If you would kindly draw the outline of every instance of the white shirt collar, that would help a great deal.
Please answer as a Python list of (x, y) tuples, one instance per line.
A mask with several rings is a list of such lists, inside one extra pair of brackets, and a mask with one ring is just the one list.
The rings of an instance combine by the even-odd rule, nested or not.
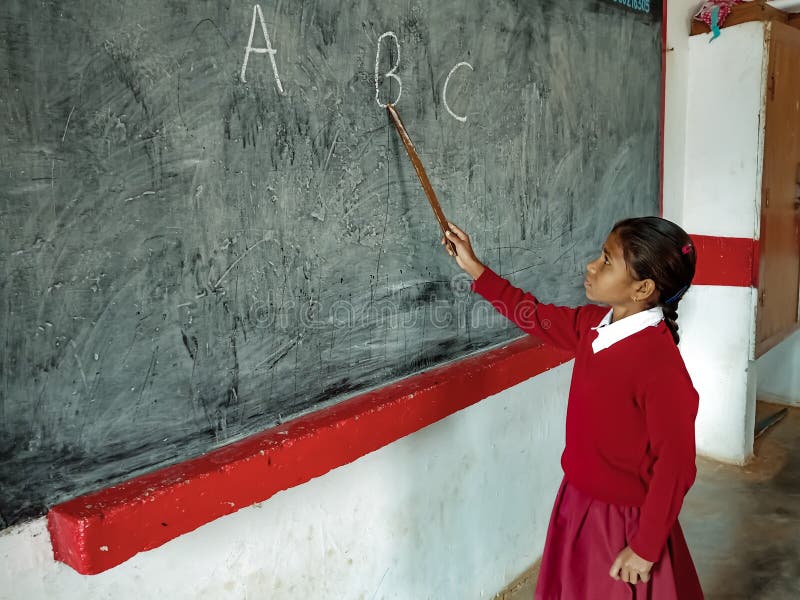
[(590, 328), (598, 332), (597, 338), (592, 343), (592, 347), (595, 354), (621, 340), (650, 326), (655, 326), (664, 318), (663, 311), (659, 305), (652, 308), (630, 315), (612, 323), (613, 308), (609, 310), (598, 325)]

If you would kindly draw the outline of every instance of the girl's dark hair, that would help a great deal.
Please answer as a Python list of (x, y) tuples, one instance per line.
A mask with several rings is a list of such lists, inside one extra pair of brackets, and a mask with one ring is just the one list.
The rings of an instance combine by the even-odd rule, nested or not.
[(695, 273), (696, 259), (696, 252), (690, 237), (683, 229), (671, 221), (655, 216), (642, 217), (629, 218), (616, 222), (611, 231), (617, 234), (627, 268), (632, 277), (637, 280), (652, 279), (659, 293), (658, 300), (651, 304), (649, 308), (659, 305), (663, 310), (666, 323), (677, 346), (679, 340), (677, 318), (678, 303), (690, 286)]

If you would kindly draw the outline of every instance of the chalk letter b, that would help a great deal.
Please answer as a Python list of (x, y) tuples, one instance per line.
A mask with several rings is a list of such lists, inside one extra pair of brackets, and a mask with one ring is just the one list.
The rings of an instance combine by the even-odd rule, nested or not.
[(383, 76), (394, 78), (398, 83), (400, 88), (396, 98), (392, 104), (397, 104), (402, 93), (402, 80), (394, 73), (399, 66), (400, 56), (400, 47), (398, 39), (394, 32), (389, 31), (382, 34), (379, 38), (377, 44), (377, 49), (375, 67), (375, 98), (376, 102), (380, 107), (384, 108), (388, 105), (380, 102), (379, 95), (379, 69), (381, 46), (383, 38), (389, 36), (394, 39), (397, 51), (397, 55), (395, 63), (390, 70)]

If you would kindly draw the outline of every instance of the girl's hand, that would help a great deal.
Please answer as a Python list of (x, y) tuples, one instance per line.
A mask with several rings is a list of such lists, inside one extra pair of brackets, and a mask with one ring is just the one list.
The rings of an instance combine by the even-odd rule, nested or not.
[(611, 567), (610, 574), (612, 578), (634, 584), (638, 583), (639, 579), (644, 582), (650, 581), (650, 572), (654, 564), (639, 556), (627, 545), (620, 553)]
[(453, 253), (447, 246), (446, 241), (452, 242), (457, 250), (455, 256), (458, 266), (475, 279), (479, 277), (486, 267), (475, 257), (469, 237), (466, 233), (452, 223), (448, 222), (450, 231), (447, 232), (441, 243), (445, 246), (449, 254), (453, 257)]

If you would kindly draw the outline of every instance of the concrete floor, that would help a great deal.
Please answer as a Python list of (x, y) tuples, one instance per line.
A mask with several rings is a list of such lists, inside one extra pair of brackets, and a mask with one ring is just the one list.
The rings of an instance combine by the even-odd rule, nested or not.
[[(680, 518), (707, 600), (800, 600), (800, 408), (790, 408), (788, 416), (764, 433), (754, 444), (755, 458), (745, 467), (735, 467), (699, 457), (697, 480), (687, 496)], [(537, 571), (535, 567), (497, 597), (503, 600), (532, 600)], [(757, 419), (785, 407), (758, 402)]]

